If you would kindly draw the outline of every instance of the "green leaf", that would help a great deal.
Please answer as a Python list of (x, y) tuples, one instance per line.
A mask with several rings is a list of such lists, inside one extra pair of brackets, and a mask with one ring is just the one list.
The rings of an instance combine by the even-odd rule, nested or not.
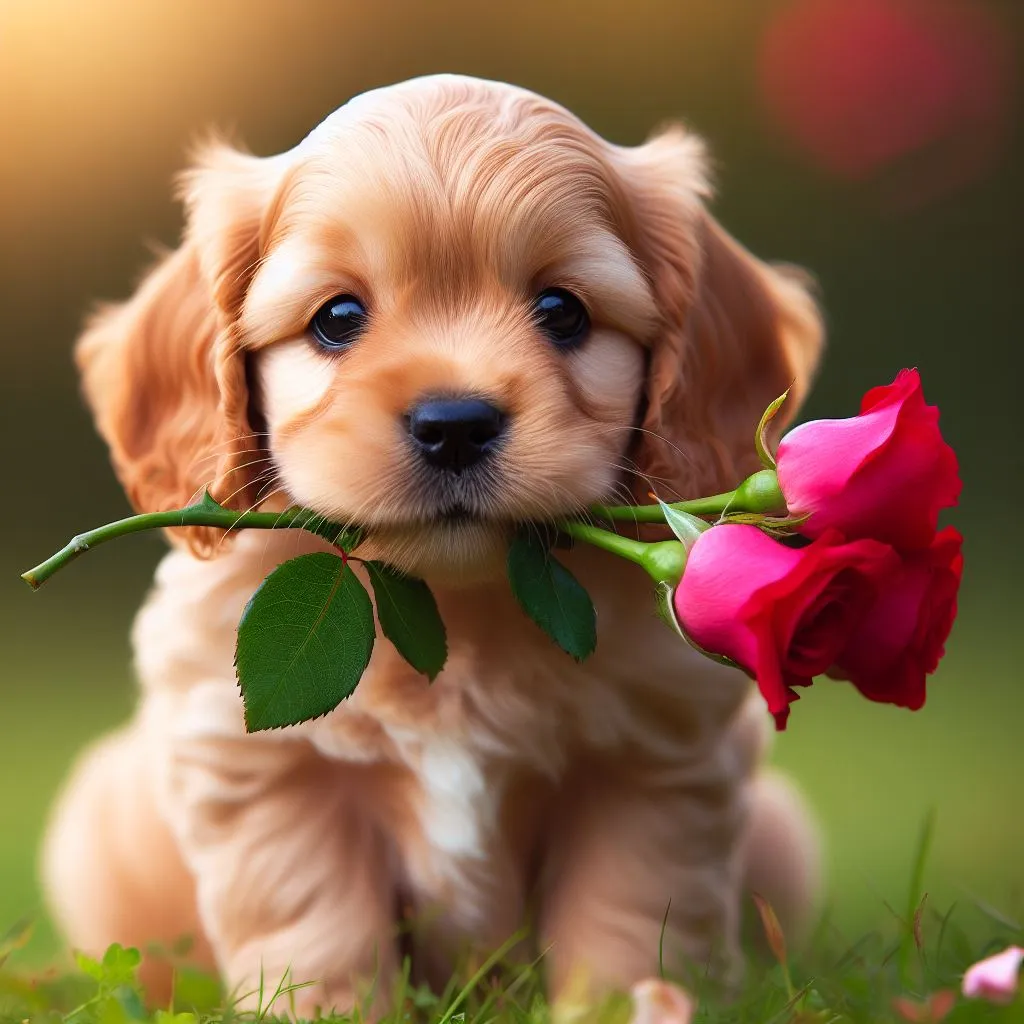
[(186, 1009), (206, 1019), (212, 1016), (217, 1007), (221, 1005), (223, 996), (218, 979), (202, 971), (183, 964), (176, 964), (174, 976), (173, 1005), (178, 1008)]
[(108, 977), (112, 979), (126, 980), (131, 978), (141, 962), (141, 953), (137, 948), (131, 947), (125, 948), (116, 942), (108, 947), (104, 955), (102, 963)]
[(119, 1005), (127, 1019), (140, 1021), (147, 1019), (147, 1013), (140, 994), (132, 987), (125, 985), (117, 987), (113, 994), (114, 998)]
[(82, 973), (98, 981), (104, 978), (104, 968), (98, 961), (81, 952), (75, 952), (75, 958), (76, 964)]
[(577, 661), (584, 661), (596, 648), (596, 611), (585, 589), (536, 537), (519, 534), (513, 540), (508, 552), (507, 569), (513, 593), (526, 614), (560, 647)]
[(434, 597), (424, 581), (404, 574), (379, 561), (365, 561), (364, 565), (369, 574), (374, 593), (378, 618), (382, 632), (410, 665), (433, 681), (444, 666), (447, 656), (446, 633)]
[(775, 456), (768, 450), (767, 436), (770, 425), (788, 397), (791, 389), (787, 388), (785, 392), (773, 401), (766, 409), (758, 425), (755, 435), (755, 447), (760, 460), (764, 468), (775, 469), (776, 465)]
[(343, 559), (329, 553), (311, 553), (294, 558), (277, 567), (263, 582), (245, 607), (238, 629), (235, 663), (244, 703), (246, 727), (250, 732), (293, 725), (327, 714), (354, 691), (369, 661), (375, 636), (372, 606), (366, 590)]

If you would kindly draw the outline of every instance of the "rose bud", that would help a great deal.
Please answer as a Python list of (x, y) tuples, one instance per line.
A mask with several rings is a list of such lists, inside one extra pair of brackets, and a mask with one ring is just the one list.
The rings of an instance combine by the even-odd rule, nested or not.
[(917, 370), (901, 370), (892, 384), (874, 388), (863, 397), (860, 414), (854, 418), (808, 421), (782, 437), (777, 454), (777, 474), (791, 516), (809, 515), (799, 531), (813, 538), (833, 527), (849, 538), (873, 538), (903, 549), (926, 549), (935, 535), (939, 510), (956, 504), (961, 487), (956, 456), (939, 432), (937, 407), (926, 405)]

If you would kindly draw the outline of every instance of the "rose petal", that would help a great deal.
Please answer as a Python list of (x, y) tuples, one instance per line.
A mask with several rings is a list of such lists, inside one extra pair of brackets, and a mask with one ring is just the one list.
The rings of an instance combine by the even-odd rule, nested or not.
[(868, 611), (850, 637), (848, 645), (837, 658), (835, 677), (848, 679), (869, 699), (917, 710), (924, 705), (926, 693), (926, 676), (935, 670), (944, 652), (945, 643), (955, 619), (963, 562), (961, 551), (962, 537), (953, 527), (947, 527), (937, 535), (929, 550), (906, 555), (886, 583), (874, 607)]
[(779, 484), (792, 514), (808, 516), (800, 531), (814, 538), (830, 528), (839, 529), (848, 539), (871, 537), (908, 551), (927, 548), (935, 533), (939, 511), (957, 503), (961, 487), (955, 453), (944, 440), (938, 427), (939, 409), (926, 405), (917, 370), (902, 370), (891, 384), (871, 389), (862, 400), (860, 414), (853, 418), (809, 421), (783, 437), (777, 455)]
[(1024, 949), (1018, 946), (1012, 946), (1002, 952), (977, 962), (968, 969), (963, 978), (962, 989), (964, 995), (969, 998), (981, 998), (993, 1003), (1006, 1004), (1012, 1001), (1018, 989), (1021, 964), (1024, 963)]
[(845, 542), (839, 533), (830, 530), (806, 547), (794, 549), (773, 539), (752, 525), (720, 525), (701, 535), (691, 551), (685, 571), (673, 597), (677, 617), (686, 633), (705, 650), (730, 658), (754, 677), (779, 730), (785, 727), (790, 704), (798, 698), (794, 688), (811, 685), (814, 675), (824, 672), (849, 644), (850, 635), (877, 598), (880, 582), (899, 567), (899, 559), (890, 547), (871, 540)]
[(633, 1009), (631, 1024), (690, 1024), (695, 1009), (692, 1001), (686, 992), (676, 985), (661, 979), (645, 979), (632, 987)]

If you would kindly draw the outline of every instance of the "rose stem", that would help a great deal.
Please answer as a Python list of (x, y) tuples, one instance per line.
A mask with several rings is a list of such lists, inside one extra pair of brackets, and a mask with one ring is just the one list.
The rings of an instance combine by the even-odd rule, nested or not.
[(563, 532), (577, 539), (620, 556), (638, 564), (643, 564), (645, 554), (650, 545), (579, 521), (568, 520), (558, 523), (558, 528)]
[[(598, 505), (590, 507), (593, 514), (601, 518), (612, 520), (623, 520), (646, 523), (664, 523), (664, 515), (659, 504), (636, 506), (610, 506)], [(708, 516), (721, 514), (735, 498), (736, 490), (707, 497), (672, 503), (669, 503), (671, 508), (697, 516)]]
[[(309, 510), (300, 508), (288, 510), (280, 513), (240, 512), (234, 510), (193, 505), (183, 509), (137, 515), (114, 522), (75, 536), (67, 545), (43, 562), (23, 574), (21, 578), (33, 589), (37, 589), (55, 573), (93, 547), (118, 537), (154, 529), (193, 526), (205, 526), (225, 529), (240, 528), (273, 529), (304, 528), (313, 518)], [(339, 539), (343, 531), (338, 528)]]

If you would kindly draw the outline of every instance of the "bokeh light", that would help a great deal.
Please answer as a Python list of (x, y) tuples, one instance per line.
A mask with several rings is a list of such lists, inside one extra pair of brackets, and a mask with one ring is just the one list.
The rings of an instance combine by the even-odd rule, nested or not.
[(978, 178), (990, 169), (1006, 144), (1011, 127), (1013, 55), (994, 11), (956, 0), (797, 0), (773, 19), (761, 43), (758, 68), (760, 92), (765, 111), (784, 136), (823, 172), (854, 183), (878, 176), (903, 161), (914, 161), (914, 172), (906, 186), (920, 203)]

